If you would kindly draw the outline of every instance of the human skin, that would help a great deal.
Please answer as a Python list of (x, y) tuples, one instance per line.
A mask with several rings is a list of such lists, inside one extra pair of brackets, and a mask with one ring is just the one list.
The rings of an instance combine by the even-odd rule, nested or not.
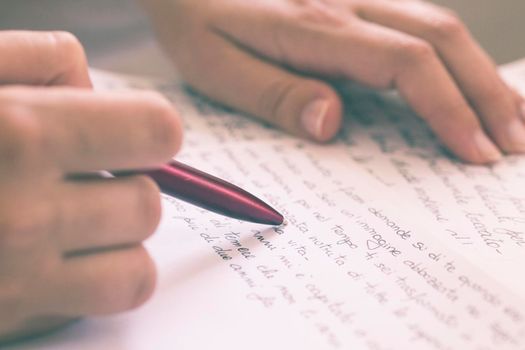
[(451, 11), (427, 2), (410, 0), (142, 0), (161, 41), (186, 82), (202, 93), (224, 104), (271, 123), (293, 134), (322, 142), (332, 139), (339, 129), (342, 121), (342, 103), (334, 88), (327, 83), (328, 79), (347, 79), (378, 89), (396, 88), (417, 114), (421, 116), (445, 145), (462, 160), (478, 164), (496, 162), (504, 154), (525, 152), (524, 99), (509, 88), (499, 76), (493, 62), (474, 40), (461, 20)]
[(155, 283), (155, 266), (141, 243), (156, 229), (161, 214), (159, 189), (148, 177), (136, 176), (110, 179), (87, 175), (99, 170), (128, 170), (158, 166), (170, 160), (180, 146), (182, 133), (178, 115), (169, 102), (157, 94), (144, 92), (104, 93), (92, 91), (83, 48), (71, 34), (59, 32), (51, 33), (0, 31), (0, 161), (0, 299), (0, 344), (51, 330), (80, 317), (115, 313), (131, 309), (143, 303), (152, 293)]

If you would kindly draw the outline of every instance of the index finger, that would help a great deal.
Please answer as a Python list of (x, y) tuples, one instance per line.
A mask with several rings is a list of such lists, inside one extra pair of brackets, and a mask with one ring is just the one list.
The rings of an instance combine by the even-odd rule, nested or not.
[(0, 89), (0, 107), (7, 106), (0, 116), (0, 159), (15, 161), (13, 168), (20, 170), (35, 168), (36, 163), (47, 169), (58, 169), (66, 173), (78, 173), (102, 170), (120, 170), (155, 167), (169, 161), (180, 147), (182, 136), (182, 130), (177, 113), (169, 102), (158, 94), (143, 92), (105, 93), (63, 88), (28, 88), (19, 87)]
[(463, 93), (476, 111), (487, 131), (502, 149), (507, 152), (525, 152), (525, 127), (521, 119), (521, 112), (513, 97), (512, 92), (500, 77), (492, 61), (471, 36), (466, 28), (456, 16), (432, 4), (418, 1), (411, 1), (401, 2), (380, 0), (363, 2), (359, 11), (360, 15), (368, 20), (420, 37), (434, 46), (437, 51)]

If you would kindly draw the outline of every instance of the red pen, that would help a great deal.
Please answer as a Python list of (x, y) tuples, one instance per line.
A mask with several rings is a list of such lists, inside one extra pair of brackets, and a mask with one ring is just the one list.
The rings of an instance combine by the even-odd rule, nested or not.
[(245, 221), (263, 224), (274, 225), (281, 225), (284, 219), (281, 214), (258, 198), (244, 190), (230, 183), (211, 175), (176, 161), (173, 161), (157, 170), (146, 171), (145, 174), (151, 177), (159, 186), (164, 193), (193, 204), (199, 207), (230, 217)]

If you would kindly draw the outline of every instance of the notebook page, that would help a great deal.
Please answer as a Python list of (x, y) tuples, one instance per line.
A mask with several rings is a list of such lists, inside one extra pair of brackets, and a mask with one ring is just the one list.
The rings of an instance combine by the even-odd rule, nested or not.
[(76, 349), (207, 349), (218, 348), (287, 349), (291, 348), (314, 349), (522, 349), (525, 345), (525, 301), (508, 288), (500, 285), (434, 237), (442, 231), (420, 217), (419, 209), (400, 210), (410, 205), (408, 198), (396, 195), (354, 163), (346, 141), (323, 147), (298, 140), (218, 108), (181, 90), (177, 84), (158, 84), (101, 74), (94, 77), (100, 88), (113, 89), (153, 87), (167, 94), (176, 104), (184, 116), (186, 136), (184, 149), (178, 159), (243, 186), (280, 210), (287, 217), (287, 224), (279, 228), (270, 228), (217, 216), (168, 197), (164, 197), (164, 217), (160, 229), (147, 244), (159, 267), (159, 287), (153, 299), (142, 308), (129, 314), (80, 322), (70, 329), (22, 348)]
[(349, 113), (352, 117), (346, 125), (343, 137), (347, 147), (348, 156), (379, 181), (396, 192), (405, 204), (404, 209), (408, 212), (415, 206), (424, 210), (423, 216), (430, 226), (441, 227), (440, 239), (456, 246), (461, 253), (519, 293), (525, 295), (525, 280), (515, 278), (515, 267), (525, 264), (525, 187), (522, 182), (525, 177), (525, 162), (523, 157), (509, 157), (492, 167), (470, 166), (454, 160), (440, 144), (424, 122), (415, 116), (395, 95), (387, 96), (351, 86), (346, 97)]

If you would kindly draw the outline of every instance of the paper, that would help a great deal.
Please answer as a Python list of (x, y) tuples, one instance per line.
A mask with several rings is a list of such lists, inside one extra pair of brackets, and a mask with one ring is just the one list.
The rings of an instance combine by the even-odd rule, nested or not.
[(458, 251), (521, 295), (525, 295), (525, 279), (516, 278), (516, 268), (525, 264), (525, 159), (521, 157), (508, 157), (493, 167), (470, 166), (451, 159), (424, 123), (415, 116), (394, 97), (389, 99), (366, 91), (353, 89), (348, 96), (349, 113), (355, 117), (345, 127), (348, 155), (375, 178), (395, 192), (397, 198), (402, 199), (403, 210), (409, 213), (416, 207), (424, 209), (419, 220), (425, 220), (434, 228), (443, 227), (439, 238), (455, 247)]
[[(163, 223), (148, 245), (159, 266), (159, 286), (152, 300), (139, 310), (118, 316), (85, 320), (60, 333), (19, 347), (25, 349), (409, 349), (525, 349), (525, 299), (520, 291), (497, 276), (463, 257), (475, 260), (476, 252), (501, 264), (500, 268), (520, 279), (521, 246), (509, 236), (501, 243), (502, 254), (496, 253), (469, 231), (463, 222), (455, 223), (457, 214), (449, 208), (448, 192), (443, 191), (442, 221), (430, 209), (415, 199), (413, 182), (406, 185), (400, 175), (426, 176), (427, 168), (419, 152), (432, 153), (435, 146), (426, 144), (427, 136), (421, 137), (425, 147), (402, 148), (403, 143), (395, 135), (399, 122), (392, 122), (387, 139), (375, 122), (349, 123), (352, 132), (333, 145), (319, 146), (294, 138), (219, 108), (183, 90), (176, 84), (162, 84), (98, 73), (93, 76), (99, 89), (154, 88), (168, 95), (184, 116), (186, 135), (184, 148), (178, 159), (238, 184), (271, 204), (285, 215), (288, 224), (279, 228), (270, 228), (221, 217), (165, 196)], [(502, 166), (498, 182), (479, 167), (479, 184), (491, 189), (518, 184), (520, 159)], [(520, 217), (518, 199), (505, 202), (504, 215)], [(429, 197), (437, 180), (425, 178), (419, 185)], [(456, 224), (466, 229), (455, 236), (445, 232)], [(461, 191), (476, 187), (469, 179), (463, 179)], [(472, 202), (472, 208), (487, 213), (483, 203)], [(367, 112), (382, 115), (372, 104), (366, 104)], [(379, 152), (377, 144), (396, 152)], [(394, 161), (409, 163), (410, 171), (397, 171), (408, 167)], [(440, 156), (437, 163), (453, 167)], [(517, 199), (520, 192), (508, 192)], [(398, 105), (399, 115), (407, 113)], [(468, 244), (463, 244), (463, 236), (468, 237)], [(453, 170), (462, 173), (457, 164)]]

